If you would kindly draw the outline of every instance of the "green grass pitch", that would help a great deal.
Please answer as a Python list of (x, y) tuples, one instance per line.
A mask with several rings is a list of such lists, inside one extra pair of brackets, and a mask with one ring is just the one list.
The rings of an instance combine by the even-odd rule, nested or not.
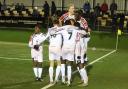
[[(0, 30), (0, 89), (40, 89), (45, 86), (48, 85), (49, 81), (48, 70), (49, 65), (48, 58), (48, 48), (47, 41), (44, 45), (44, 57), (43, 68), (44, 68), (43, 72), (43, 76), (42, 76), (44, 80), (43, 82), (35, 82), (32, 67), (32, 63), (30, 55), (30, 49), (29, 49), (27, 44), (29, 37), (32, 32), (30, 31), (26, 31), (6, 30)], [(61, 83), (56, 84), (56, 85), (49, 88), (50, 89), (59, 89), (63, 88), (68, 89), (128, 89), (127, 85), (128, 81), (128, 70), (127, 72), (128, 64), (128, 54), (127, 56), (128, 51), (128, 47), (127, 36), (126, 37), (125, 35), (120, 37), (119, 42), (119, 49), (114, 53), (108, 56), (89, 66), (87, 68), (89, 79), (89, 85), (86, 87), (79, 87), (78, 84), (79, 80), (80, 82), (80, 78), (78, 73), (73, 74), (73, 79), (72, 86), (70, 87), (65, 86), (67, 85), (61, 85)], [(106, 54), (110, 52), (115, 49), (116, 36), (106, 33), (108, 34), (98, 33), (92, 33), (91, 40), (89, 43), (89, 47), (88, 52), (89, 63)], [(92, 47), (96, 47), (96, 50), (92, 50)], [(75, 71), (75, 67), (74, 70), (72, 71)]]

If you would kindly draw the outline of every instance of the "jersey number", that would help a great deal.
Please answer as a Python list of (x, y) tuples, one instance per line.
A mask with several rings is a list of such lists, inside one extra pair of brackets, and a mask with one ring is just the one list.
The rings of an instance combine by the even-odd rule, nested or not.
[(56, 34), (54, 34), (50, 36), (52, 37), (50, 38), (55, 38), (56, 36)]
[(72, 32), (68, 32), (69, 36), (70, 35), (68, 39), (70, 40), (72, 36)]

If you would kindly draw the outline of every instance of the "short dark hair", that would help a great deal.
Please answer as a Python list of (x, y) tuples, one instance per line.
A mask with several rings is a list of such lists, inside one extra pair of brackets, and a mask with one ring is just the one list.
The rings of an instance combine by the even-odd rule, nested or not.
[(76, 22), (75, 21), (74, 26), (79, 27), (80, 27), (80, 23), (79, 22)]
[(68, 20), (66, 20), (64, 24), (65, 25), (71, 25), (71, 23), (70, 19)]
[(75, 20), (73, 19), (68, 19), (70, 20), (66, 20), (64, 24), (67, 25), (72, 25), (72, 22), (76, 23), (75, 22)]

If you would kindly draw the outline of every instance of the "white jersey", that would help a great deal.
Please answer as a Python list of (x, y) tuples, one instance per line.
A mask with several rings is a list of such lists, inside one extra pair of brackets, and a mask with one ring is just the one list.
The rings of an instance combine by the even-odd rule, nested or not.
[(60, 30), (60, 28), (56, 26), (48, 29), (48, 33), (46, 37), (49, 37), (49, 42), (50, 42), (49, 46), (59, 47), (60, 48), (62, 44), (62, 35), (60, 33), (56, 33)]
[(59, 32), (58, 34), (57, 31), (60, 30), (60, 28), (56, 26), (53, 27), (48, 29), (48, 32), (46, 37), (49, 37), (49, 60), (60, 60), (61, 53), (62, 41), (62, 36)]
[(63, 36), (63, 47), (66, 47), (75, 48), (76, 41), (78, 41), (80, 39), (79, 34), (80, 32), (77, 27), (71, 25), (67, 25), (62, 27), (63, 31), (62, 29), (61, 33)]
[[(30, 39), (29, 44), (30, 49), (31, 47), (31, 57), (35, 60), (39, 62), (42, 62), (43, 61), (43, 57), (42, 53), (43, 49), (41, 45), (41, 44), (45, 39), (45, 35), (44, 37), (43, 33), (39, 33), (37, 34), (33, 34)], [(35, 50), (34, 48), (34, 45), (39, 45), (39, 50)]]
[(37, 33), (39, 34), (34, 34), (32, 35), (30, 40), (29, 43), (29, 47), (33, 48), (35, 44), (36, 45), (37, 45), (41, 46), (41, 44), (46, 38), (43, 33)]
[[(82, 30), (80, 30), (80, 34), (81, 32), (80, 37), (80, 41), (79, 41), (76, 43), (75, 54), (76, 63), (81, 61), (81, 63), (84, 63), (84, 54), (87, 49), (86, 47), (85, 40), (85, 36), (87, 35), (86, 31)], [(79, 55), (80, 57), (81, 58), (78, 57)]]
[(62, 53), (62, 57), (64, 61), (65, 59), (70, 61), (74, 61), (74, 54), (76, 42), (79, 41), (79, 37), (80, 39), (79, 35), (79, 31), (77, 27), (69, 25), (64, 26), (63, 27), (62, 26), (63, 30), (59, 32), (62, 34), (63, 38), (63, 42)]

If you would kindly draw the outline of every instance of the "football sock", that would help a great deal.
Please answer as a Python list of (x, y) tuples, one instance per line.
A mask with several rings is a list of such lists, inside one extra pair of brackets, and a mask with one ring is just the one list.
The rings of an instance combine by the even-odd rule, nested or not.
[(49, 72), (50, 82), (53, 82), (53, 67), (49, 67)]
[(77, 69), (80, 75), (81, 79), (82, 81), (83, 79), (82, 74), (78, 66)]
[(84, 81), (84, 83), (88, 83), (88, 78), (86, 70), (83, 68), (81, 69), (80, 70), (81, 74)]
[(65, 82), (65, 64), (61, 64), (61, 70), (62, 78), (62, 82)]
[(38, 68), (38, 76), (40, 79), (42, 75), (42, 71), (43, 69), (42, 68)]
[(57, 66), (56, 71), (55, 81), (58, 81), (58, 77), (60, 73), (61, 69), (61, 67), (59, 66)]
[(71, 73), (72, 69), (71, 71), (71, 66), (67, 66), (67, 72), (68, 82), (70, 85), (71, 77)]
[(36, 77), (38, 77), (38, 69), (39, 68), (35, 67), (33, 69), (35, 76)]

